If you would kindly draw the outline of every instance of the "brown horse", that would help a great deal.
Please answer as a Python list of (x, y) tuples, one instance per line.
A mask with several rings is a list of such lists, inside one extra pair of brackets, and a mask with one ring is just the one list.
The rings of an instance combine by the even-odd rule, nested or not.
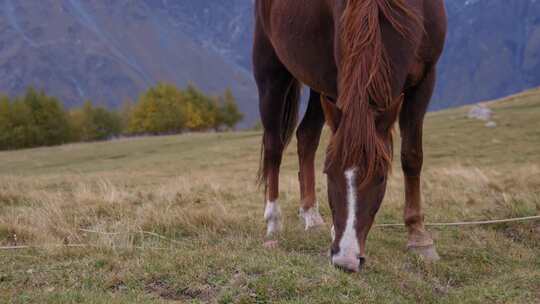
[(328, 196), (333, 218), (331, 254), (333, 264), (348, 271), (358, 271), (364, 260), (366, 239), (386, 190), (386, 182), (392, 158), (392, 128), (398, 116), (402, 140), (401, 158), (405, 179), (405, 205), (404, 218), (408, 231), (408, 248), (427, 259), (438, 259), (432, 238), (424, 228), (420, 189), (420, 176), (423, 158), (422, 151), (422, 136), (423, 120), (435, 83), (436, 65), (444, 45), (447, 21), (443, 0), (257, 0), (255, 38), (253, 57), (255, 78), (259, 89), (261, 118), (264, 129), (260, 177), (265, 186), (266, 207), (264, 217), (267, 222), (267, 245), (276, 245), (275, 234), (281, 229), (280, 210), (277, 202), (279, 173), (282, 154), (296, 129), (301, 82), (311, 88), (307, 111), (297, 130), (301, 200), (300, 215), (304, 218), (306, 229), (323, 224), (315, 196), (314, 160), (324, 122), (328, 123), (332, 131), (332, 137), (328, 148), (325, 169), (328, 181)]

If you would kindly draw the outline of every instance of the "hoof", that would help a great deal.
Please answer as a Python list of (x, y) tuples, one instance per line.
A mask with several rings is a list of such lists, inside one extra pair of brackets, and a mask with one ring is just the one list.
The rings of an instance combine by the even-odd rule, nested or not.
[(277, 240), (270, 240), (263, 243), (263, 247), (267, 249), (274, 249), (278, 248), (279, 244)]
[(435, 262), (441, 259), (437, 252), (434, 245), (429, 245), (427, 246), (410, 246), (408, 247), (408, 251), (418, 256), (423, 260), (427, 262)]
[(299, 212), (300, 216), (304, 221), (305, 225), (305, 229), (306, 231), (316, 227), (323, 226), (324, 224), (324, 220), (320, 214), (317, 207), (313, 207), (307, 210), (307, 211), (302, 208), (301, 207)]
[(283, 228), (281, 221), (279, 218), (275, 218), (267, 221), (267, 228), (266, 235), (267, 237), (271, 237), (277, 235)]

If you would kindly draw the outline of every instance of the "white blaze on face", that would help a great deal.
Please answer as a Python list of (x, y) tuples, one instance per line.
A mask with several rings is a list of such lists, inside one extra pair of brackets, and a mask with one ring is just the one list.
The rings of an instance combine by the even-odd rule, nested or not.
[(281, 230), (281, 211), (277, 202), (267, 201), (264, 214), (264, 218), (267, 223), (267, 236), (270, 236), (277, 232)]
[(355, 185), (356, 173), (356, 168), (351, 168), (345, 172), (345, 175), (347, 183), (347, 216), (345, 229), (341, 237), (339, 244), (339, 252), (332, 257), (334, 263), (340, 264), (341, 261), (345, 260), (356, 261), (359, 253), (360, 253), (359, 248), (355, 226), (356, 220), (356, 216), (357, 198)]

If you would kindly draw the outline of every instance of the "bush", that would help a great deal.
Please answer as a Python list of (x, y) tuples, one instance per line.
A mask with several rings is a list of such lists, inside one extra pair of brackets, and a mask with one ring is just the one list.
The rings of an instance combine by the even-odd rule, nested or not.
[(239, 122), (243, 119), (243, 114), (239, 110), (234, 97), (231, 90), (227, 89), (224, 94), (222, 102), (219, 109), (219, 118), (220, 123), (227, 127), (229, 129), (234, 129)]
[(185, 118), (180, 107), (182, 96), (181, 92), (175, 86), (164, 84), (160, 84), (150, 89), (140, 97), (138, 102), (133, 108), (129, 119), (127, 132), (131, 134), (160, 134), (181, 132), (185, 123)]
[(48, 96), (42, 91), (37, 91), (30, 87), (24, 96), (11, 101), (7, 97), (3, 97), (0, 102), (0, 149), (13, 149), (62, 144), (70, 140), (70, 127), (67, 113), (57, 99)]
[(203, 131), (211, 129), (220, 130), (223, 126), (232, 130), (243, 117), (239, 111), (231, 91), (227, 90), (223, 97), (211, 97), (206, 95), (193, 85), (188, 85), (186, 89), (182, 91), (172, 85), (160, 83), (151, 88), (141, 96), (136, 104), (128, 107), (127, 134), (173, 134), (187, 131)]
[(197, 131), (234, 129), (243, 116), (239, 111), (233, 94), (228, 88), (221, 97), (208, 96), (193, 85), (188, 85), (184, 91), (172, 85), (159, 83), (142, 94), (137, 103), (125, 102), (120, 111), (110, 111), (103, 107), (95, 107), (91, 101), (86, 101), (82, 107), (66, 111), (58, 100), (32, 88), (27, 89), (24, 95), (11, 100), (7, 97), (0, 96), (0, 150), (56, 145), (71, 142), (105, 140), (121, 134), (172, 134), (187, 131)]
[(86, 101), (82, 107), (82, 108), (71, 111), (70, 115), (72, 138), (75, 141), (88, 141), (105, 140), (120, 134), (122, 125), (120, 114), (116, 112), (109, 111), (102, 107), (94, 107), (90, 101)]

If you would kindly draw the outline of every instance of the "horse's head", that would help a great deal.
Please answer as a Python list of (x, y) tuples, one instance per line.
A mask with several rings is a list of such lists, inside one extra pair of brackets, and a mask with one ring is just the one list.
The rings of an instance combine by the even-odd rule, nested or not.
[[(352, 156), (359, 158), (355, 165), (345, 166), (338, 158), (344, 153), (331, 153), (332, 149), (338, 148), (332, 146), (340, 143), (336, 142), (336, 138), (342, 130), (342, 112), (333, 102), (323, 99), (322, 103), (326, 120), (333, 133), (326, 161), (325, 167), (328, 183), (328, 196), (333, 218), (331, 256), (333, 264), (347, 271), (359, 271), (364, 261), (367, 236), (385, 194), (387, 181), (387, 174), (389, 170), (389, 159), (381, 161), (377, 156), (369, 157), (368, 153), (359, 153)], [(384, 150), (385, 156), (391, 158), (392, 150), (391, 127), (399, 110), (399, 106), (378, 115), (375, 134), (377, 143), (382, 146), (379, 148)], [(353, 149), (352, 145), (339, 147), (339, 149)], [(385, 125), (386, 121), (392, 122)]]

